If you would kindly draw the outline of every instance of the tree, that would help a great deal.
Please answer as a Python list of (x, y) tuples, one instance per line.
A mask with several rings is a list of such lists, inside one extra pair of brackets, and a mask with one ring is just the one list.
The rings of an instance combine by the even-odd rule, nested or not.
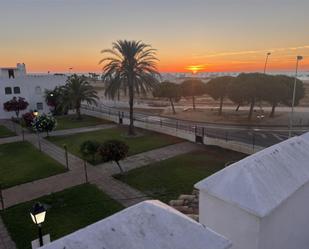
[(84, 101), (88, 103), (89, 104), (94, 104), (96, 105), (99, 98), (96, 91), (93, 86), (88, 83), (85, 76), (79, 76), (75, 74), (73, 75), (68, 77), (66, 84), (64, 87), (64, 106), (73, 108), (76, 110), (77, 118), (77, 119), (81, 119), (81, 113), (80, 111), (81, 107), (81, 103)]
[(227, 90), (234, 77), (230, 76), (224, 76), (222, 77), (218, 77), (211, 80), (206, 84), (205, 88), (205, 92), (209, 95), (215, 100), (220, 100), (219, 116), (220, 115), (222, 114), (223, 101), (224, 99), (227, 95)]
[(173, 111), (173, 114), (177, 114), (176, 113), (174, 105), (174, 102), (178, 102), (181, 98), (182, 95), (181, 88), (180, 86), (174, 83), (165, 81), (167, 82), (163, 82), (157, 85), (158, 86), (154, 89), (153, 94), (154, 97), (164, 98), (169, 100)]
[(134, 97), (135, 93), (140, 94), (140, 93), (145, 94), (153, 89), (158, 82), (158, 78), (160, 76), (156, 68), (156, 51), (149, 45), (145, 44), (140, 41), (135, 41), (119, 40), (113, 44), (112, 49), (101, 50), (103, 54), (109, 54), (99, 62), (104, 63), (103, 70), (103, 74), (102, 78), (106, 85), (105, 95), (114, 99), (120, 90), (122, 90), (126, 93), (127, 91), (129, 95), (130, 122), (128, 131), (129, 135), (135, 135), (134, 128), (134, 118), (133, 114), (134, 102)]
[(25, 126), (29, 128), (32, 127), (33, 122), (35, 118), (35, 116), (33, 112), (31, 111), (29, 112), (28, 112), (22, 115), (23, 123), (24, 121)]
[(51, 115), (41, 114), (43, 115), (36, 116), (34, 119), (32, 126), (34, 131), (41, 132), (46, 132), (48, 137), (49, 133), (49, 132), (53, 131), (56, 127), (56, 125), (57, 123), (55, 118)]
[(237, 105), (236, 110), (234, 111), (238, 111), (241, 105), (242, 105), (246, 104), (246, 100), (244, 95), (243, 95), (241, 91), (239, 91), (240, 87), (240, 83), (237, 81), (232, 81), (229, 85), (227, 91), (227, 95), (229, 99)]
[(49, 107), (50, 106), (52, 109), (52, 113), (55, 115), (60, 115), (68, 112), (68, 108), (63, 104), (69, 101), (66, 100), (66, 94), (65, 87), (63, 86), (57, 86), (52, 90), (45, 90), (45, 101)]
[(24, 98), (20, 97), (19, 98), (13, 97), (12, 99), (8, 101), (3, 104), (3, 107), (5, 111), (10, 112), (14, 111), (18, 120), (19, 117), (19, 113), (27, 108), (29, 104)]
[(92, 163), (96, 162), (95, 161), (95, 156), (98, 151), (98, 149), (100, 145), (100, 143), (94, 140), (86, 140), (88, 141), (84, 141), (80, 146), (80, 151), (84, 157), (91, 157), (92, 159)]
[[(292, 106), (293, 99), (294, 85), (295, 81), (295, 77), (291, 77), (283, 75), (279, 75), (281, 76), (277, 76), (282, 82), (282, 83), (286, 85), (288, 93), (286, 99), (282, 101), (283, 103), (284, 104), (288, 106)], [(295, 101), (294, 105), (296, 106), (299, 105), (300, 100), (305, 96), (305, 89), (302, 81), (298, 79), (296, 79), (295, 96)]]
[(267, 75), (267, 79), (263, 83), (263, 94), (262, 99), (270, 104), (271, 104), (272, 108), (271, 112), (269, 116), (274, 118), (275, 112), (275, 108), (279, 105), (277, 104), (281, 103), (288, 98), (288, 88), (282, 81), (280, 76), (275, 76)]
[(127, 157), (129, 150), (129, 148), (127, 144), (122, 141), (116, 140), (109, 140), (105, 142), (98, 148), (98, 152), (102, 157), (105, 162), (113, 161), (116, 162), (117, 165), (122, 173), (124, 173), (124, 171), (121, 166), (119, 162), (119, 161), (124, 159)]
[(181, 83), (182, 92), (182, 96), (185, 97), (190, 97), (192, 98), (193, 110), (197, 109), (196, 108), (195, 99), (196, 96), (200, 96), (204, 94), (205, 94), (205, 85), (201, 80), (195, 79), (189, 79), (191, 80), (186, 80)]
[(230, 99), (235, 102), (239, 105), (245, 103), (249, 103), (250, 107), (248, 116), (248, 120), (251, 120), (253, 112), (256, 102), (262, 100), (263, 98), (263, 82), (267, 81), (267, 75), (259, 73), (242, 73), (235, 78), (230, 85), (228, 90), (228, 94)]

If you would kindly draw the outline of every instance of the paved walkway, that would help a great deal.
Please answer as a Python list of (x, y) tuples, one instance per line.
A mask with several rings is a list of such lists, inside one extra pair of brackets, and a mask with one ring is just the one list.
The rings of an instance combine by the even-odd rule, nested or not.
[[(23, 202), (35, 199), (41, 196), (47, 195), (53, 192), (57, 192), (73, 186), (81, 184), (85, 182), (85, 173), (84, 162), (78, 157), (68, 152), (69, 171), (64, 173), (16, 186), (3, 190), (4, 203), (6, 208)], [(124, 183), (114, 179), (113, 175), (119, 173), (118, 168), (114, 163), (105, 163), (94, 167), (88, 164), (87, 168), (88, 178), (89, 182), (95, 184), (106, 193), (121, 203), (125, 206), (129, 206), (147, 198), (143, 194)], [(199, 145), (187, 142), (183, 142), (131, 156), (121, 162), (123, 169), (127, 171), (159, 161), (163, 160), (198, 149)], [(66, 167), (65, 152), (63, 148), (59, 147), (45, 139), (40, 138), (40, 142), (42, 152), (48, 155)], [(63, 131), (53, 132), (57, 135), (72, 134), (78, 132), (109, 128), (113, 125), (104, 125), (99, 127), (93, 127), (81, 128)], [(24, 139), (29, 142), (37, 148), (39, 147), (38, 138), (35, 134), (25, 133)], [(4, 125), (12, 129), (13, 125), (8, 122)], [(15, 137), (15, 139), (11, 138), (10, 141), (20, 140), (22, 137)], [(5, 139), (0, 139), (0, 142)]]
[(99, 125), (88, 127), (84, 127), (71, 129), (59, 130), (54, 131), (49, 134), (52, 136), (57, 136), (68, 135), (80, 133), (95, 131), (112, 128), (117, 126), (114, 124), (101, 124), (103, 125)]
[[(147, 165), (160, 161), (164, 160), (183, 154), (188, 153), (201, 148), (201, 145), (196, 144), (189, 142), (183, 142), (167, 146), (142, 153), (131, 156), (122, 161), (121, 160), (121, 165), (125, 172), (127, 171)], [(119, 173), (119, 170), (116, 164), (112, 162), (107, 163), (103, 163), (94, 167), (101, 169), (105, 174), (113, 175)]]
[(0, 249), (16, 249), (16, 245), (15, 244), (11, 239), (9, 234), (0, 216)]
[(0, 138), (0, 144), (12, 143), (15, 142), (22, 141), (22, 136), (11, 136), (13, 137)]
[[(67, 172), (46, 178), (23, 184), (3, 190), (3, 195), (5, 208), (28, 201), (81, 184), (86, 182), (85, 168), (83, 160), (69, 153), (68, 152), (69, 170)], [(111, 176), (119, 172), (117, 167), (112, 163), (107, 163), (96, 166), (87, 165), (86, 169), (89, 182), (96, 185), (100, 189), (112, 198), (116, 200), (126, 207), (130, 206), (144, 200), (149, 199), (143, 193), (116, 179)], [(177, 155), (187, 153), (198, 148), (199, 145), (187, 142), (183, 142), (128, 157), (126, 160), (122, 161), (123, 168), (127, 171), (155, 162), (173, 157)], [(41, 139), (41, 150), (48, 155), (63, 165), (66, 166), (65, 153), (63, 148), (57, 146), (45, 139)], [(2, 244), (7, 244), (6, 249), (14, 249), (13, 244), (0, 219), (0, 249)], [(81, 132), (93, 130), (99, 130), (92, 126), (91, 128), (86, 128), (55, 132), (58, 135), (64, 135), (76, 133), (73, 131)], [(38, 137), (34, 134), (25, 134), (24, 139), (38, 148)], [(112, 127), (113, 126), (107, 125), (99, 129)], [(6, 126), (12, 129), (12, 125), (8, 123)], [(12, 139), (7, 141), (13, 142), (16, 140)], [(0, 139), (0, 143), (5, 140)], [(22, 139), (20, 136), (16, 138)], [(18, 127), (17, 134), (19, 129)]]

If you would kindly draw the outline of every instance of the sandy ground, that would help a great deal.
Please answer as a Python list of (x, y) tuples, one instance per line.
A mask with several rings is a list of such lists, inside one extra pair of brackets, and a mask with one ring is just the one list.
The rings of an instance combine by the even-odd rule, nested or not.
[[(222, 116), (218, 115), (218, 109), (198, 109), (193, 112), (192, 108), (183, 112), (183, 109), (178, 109), (176, 115), (173, 115), (171, 110), (166, 109), (165, 113), (161, 115), (187, 120), (202, 122), (226, 123), (235, 124), (246, 124), (281, 125), (289, 125), (289, 120), (290, 114), (286, 112), (281, 112), (279, 111), (275, 113), (275, 117), (271, 118), (269, 116), (269, 112), (260, 112), (260, 110), (256, 110), (253, 114), (251, 121), (248, 121), (248, 110), (241, 110), (241, 109), (237, 112), (231, 109), (223, 110)], [(309, 112), (295, 112), (293, 125), (302, 125), (309, 126)], [(264, 117), (260, 115), (264, 115)]]

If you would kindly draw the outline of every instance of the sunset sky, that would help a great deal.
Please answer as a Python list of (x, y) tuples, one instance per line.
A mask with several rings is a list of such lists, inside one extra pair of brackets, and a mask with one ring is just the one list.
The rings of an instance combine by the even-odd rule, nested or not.
[(268, 66), (269, 71), (285, 70), (290, 71), (295, 70), (295, 55), (303, 55), (304, 59), (299, 66), (302, 71), (309, 70), (309, 0), (303, 0), (121, 0), (0, 0), (0, 66), (13, 66), (18, 62), (25, 62), (29, 72), (65, 72), (72, 66), (74, 72), (99, 72), (101, 67), (98, 62), (101, 58), (100, 50), (112, 47), (111, 43), (119, 39), (131, 39), (140, 40), (151, 45), (158, 50), (159, 66), (160, 71), (178, 72), (188, 71), (191, 66), (196, 66), (202, 71), (262, 71), (267, 51), (272, 52)]

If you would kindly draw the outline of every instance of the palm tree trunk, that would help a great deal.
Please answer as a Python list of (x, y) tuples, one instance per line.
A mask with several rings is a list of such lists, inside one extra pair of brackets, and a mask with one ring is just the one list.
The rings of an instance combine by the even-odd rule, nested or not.
[(275, 109), (277, 105), (276, 103), (273, 103), (271, 112), (269, 117), (274, 117), (275, 113)]
[(220, 97), (220, 102), (219, 115), (223, 114), (222, 113), (223, 101), (223, 96)]
[(81, 116), (80, 107), (76, 107), (76, 109), (77, 119), (81, 119)]
[(176, 113), (174, 105), (172, 98), (170, 98), (170, 102), (172, 107), (173, 113), (173, 114), (177, 114)]
[(196, 108), (195, 101), (195, 96), (192, 96), (193, 109), (195, 112)]
[(255, 98), (252, 98), (251, 101), (249, 113), (248, 118), (248, 120), (251, 120), (252, 118), (253, 111), (255, 104)]
[(121, 174), (125, 173), (124, 172), (124, 171), (121, 166), (119, 162), (120, 161), (116, 161), (116, 163), (120, 170)]
[(133, 111), (134, 99), (134, 89), (132, 84), (130, 84), (129, 89), (129, 120), (130, 118), (129, 129), (128, 134), (131, 135), (135, 135), (134, 126), (134, 115)]
[(80, 109), (81, 107), (81, 103), (78, 101), (75, 102), (75, 106), (77, 117), (77, 119), (81, 119), (81, 113)]

